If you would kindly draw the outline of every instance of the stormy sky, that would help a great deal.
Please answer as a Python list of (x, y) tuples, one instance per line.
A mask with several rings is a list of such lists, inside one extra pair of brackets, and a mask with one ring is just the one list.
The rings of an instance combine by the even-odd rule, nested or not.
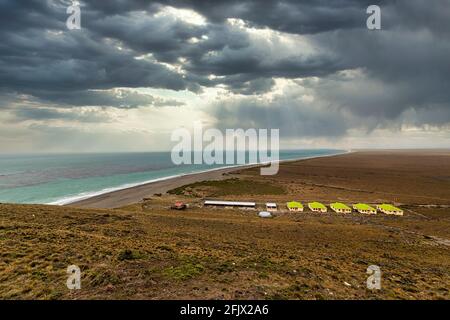
[[(68, 7), (73, 2), (61, 0), (0, 0), (0, 152), (81, 152), (169, 150), (173, 144), (170, 140), (171, 132), (178, 127), (192, 128), (194, 121), (201, 121), (206, 128), (279, 128), (282, 148), (399, 148), (450, 147), (450, 0), (399, 0), (395, 1), (335, 0), (282, 0), (246, 1), (222, 0), (210, 1), (182, 0), (153, 1), (135, 0), (81, 0), (81, 30), (69, 30), (66, 25)], [(381, 7), (381, 30), (367, 30), (367, 7), (373, 3)]]

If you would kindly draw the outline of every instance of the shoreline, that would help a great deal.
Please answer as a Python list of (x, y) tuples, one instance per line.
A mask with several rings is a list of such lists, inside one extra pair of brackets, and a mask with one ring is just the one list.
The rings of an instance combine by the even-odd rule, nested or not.
[[(170, 190), (184, 185), (207, 180), (222, 180), (228, 178), (224, 175), (240, 170), (268, 165), (270, 163), (259, 163), (253, 164), (235, 165), (180, 175), (160, 178), (150, 181), (136, 184), (136, 185), (124, 188), (120, 187), (116, 190), (108, 191), (99, 193), (79, 200), (58, 204), (58, 200), (48, 205), (68, 206), (84, 208), (111, 209), (139, 202), (144, 198), (157, 193), (164, 193)], [(331, 154), (292, 159), (280, 160), (276, 161), (280, 164), (284, 163), (328, 157), (333, 157), (356, 152), (352, 150), (347, 150), (340, 153), (335, 153)]]

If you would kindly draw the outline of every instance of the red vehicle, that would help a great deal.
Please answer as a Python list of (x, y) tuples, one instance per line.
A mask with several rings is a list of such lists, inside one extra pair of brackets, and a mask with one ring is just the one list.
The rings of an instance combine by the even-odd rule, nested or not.
[(175, 203), (175, 204), (171, 206), (171, 209), (176, 210), (184, 210), (188, 207), (187, 206), (184, 202), (178, 201), (176, 202)]

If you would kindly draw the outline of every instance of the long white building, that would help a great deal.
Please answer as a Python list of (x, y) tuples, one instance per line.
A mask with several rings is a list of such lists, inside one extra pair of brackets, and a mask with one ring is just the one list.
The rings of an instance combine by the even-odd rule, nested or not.
[(248, 202), (230, 201), (210, 200), (205, 200), (204, 205), (207, 206), (215, 206), (234, 207), (239, 207), (254, 208), (256, 207), (256, 203), (254, 202)]

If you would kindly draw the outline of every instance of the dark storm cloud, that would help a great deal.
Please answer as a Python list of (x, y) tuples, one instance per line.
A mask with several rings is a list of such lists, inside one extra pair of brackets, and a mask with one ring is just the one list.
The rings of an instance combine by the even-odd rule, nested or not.
[[(125, 46), (121, 51), (118, 42), (96, 34), (85, 28), (75, 31), (67, 31), (65, 24), (67, 6), (57, 1), (30, 1), (26, 2), (2, 1), (0, 5), (0, 11), (4, 16), (0, 37), (0, 88), (5, 91), (31, 95), (43, 100), (51, 100), (55, 98), (53, 102), (68, 102), (73, 99), (73, 105), (80, 105), (78, 102), (85, 98), (87, 105), (103, 105), (108, 98), (104, 95), (89, 93), (93, 89), (109, 89), (117, 87), (135, 88), (140, 87), (148, 87), (181, 90), (187, 89), (198, 90), (198, 85), (186, 81), (181, 75), (154, 61), (136, 59), (136, 54)], [(131, 106), (136, 102), (124, 102), (122, 98), (115, 101), (111, 100), (110, 106), (122, 105)], [(129, 95), (129, 100), (136, 100), (136, 96)], [(10, 17), (17, 16), (16, 22)], [(85, 18), (92, 14), (87, 12)], [(97, 97), (99, 101), (93, 101)]]
[(279, 129), (282, 137), (339, 137), (345, 135), (348, 128), (345, 116), (337, 110), (331, 110), (327, 108), (318, 108), (312, 109), (306, 104), (292, 97), (280, 96), (269, 102), (266, 102), (250, 97), (229, 101), (216, 103), (212, 111), (213, 115), (219, 120), (215, 125), (223, 130), (233, 128), (244, 128), (242, 129), (256, 128)]
[[(319, 81), (304, 82), (303, 85), (312, 90), (319, 100), (329, 105), (330, 114), (337, 115), (348, 112), (357, 118), (352, 121), (348, 120), (340, 124), (342, 128), (365, 128), (369, 131), (379, 127), (394, 126), (399, 128), (402, 124), (420, 126), (424, 125), (447, 126), (450, 122), (450, 75), (450, 41), (449, 32), (450, 2), (445, 2), (395, 1), (382, 6), (383, 31), (370, 31), (363, 28), (337, 29), (331, 32), (323, 32), (308, 38), (324, 51), (332, 53), (340, 63), (341, 69), (357, 69), (362, 75), (351, 77), (328, 73), (321, 74)], [(269, 122), (273, 121), (278, 126), (281, 111), (293, 115), (302, 115), (305, 120), (311, 118), (299, 112), (293, 112), (292, 108), (254, 108), (254, 104), (244, 99), (233, 111), (227, 106), (223, 107), (226, 112), (220, 112), (220, 123), (224, 117), (228, 119), (247, 117), (249, 110), (260, 111)], [(316, 136), (328, 133), (323, 126), (317, 126)], [(310, 108), (313, 113), (316, 105), (312, 102)], [(324, 59), (320, 59), (316, 56), (323, 63)]]
[(100, 122), (108, 122), (112, 120), (110, 117), (105, 114), (102, 114), (96, 111), (72, 112), (74, 111), (62, 111), (57, 109), (45, 108), (32, 108), (26, 107), (13, 110), (14, 117), (13, 121), (19, 122), (23, 121), (32, 120), (62, 120), (84, 122), (91, 122), (95, 123)]
[[(310, 76), (319, 76), (329, 74), (345, 68), (334, 55), (321, 53), (314, 57), (304, 57), (300, 51), (297, 55), (286, 58), (276, 58), (273, 52), (268, 55), (267, 43), (253, 43), (248, 34), (227, 24), (215, 24), (204, 26), (192, 25), (167, 16), (151, 17), (146, 13), (140, 12), (129, 12), (120, 16), (109, 16), (99, 22), (93, 22), (90, 29), (103, 37), (116, 39), (139, 54), (151, 53), (158, 61), (170, 63), (177, 63), (179, 58), (183, 57), (187, 61), (184, 67), (188, 73), (185, 79), (193, 85), (189, 89), (196, 91), (197, 85), (212, 86), (223, 84), (233, 91), (247, 94), (260, 93), (260, 84), (255, 91), (250, 90), (256, 83), (263, 84), (262, 78), (268, 78), (263, 82), (270, 83), (272, 77), (285, 77), (292, 78)], [(226, 77), (213, 80), (207, 78), (212, 74)], [(190, 43), (190, 39), (197, 39), (198, 42)], [(265, 87), (270, 90), (270, 85)]]
[(402, 112), (410, 108), (431, 110), (436, 105), (447, 105), (450, 117), (450, 85), (450, 40), (441, 41), (428, 31), (416, 32), (406, 30), (402, 33), (386, 31), (387, 34), (379, 33), (373, 33), (371, 37), (364, 37), (363, 31), (337, 32), (338, 37), (324, 34), (316, 39), (321, 45), (328, 48), (343, 57), (345, 63), (352, 63), (355, 68), (359, 68), (365, 75), (356, 77), (354, 80), (336, 75), (322, 79), (318, 84), (312, 83), (309, 87), (315, 89), (318, 95), (329, 100), (359, 116), (374, 116), (391, 119), (401, 116)]
[(97, 18), (98, 13), (91, 14), (95, 18), (87, 22), (87, 27), (101, 37), (119, 40), (127, 45), (127, 47), (142, 54), (151, 52), (158, 60), (166, 62), (175, 62), (180, 56), (188, 54), (196, 49), (194, 45), (189, 45), (188, 40), (194, 37), (200, 37), (208, 33), (208, 28), (197, 26), (182, 21), (170, 16), (165, 16), (155, 17), (146, 12), (138, 11), (124, 13), (120, 15), (108, 16)]
[[(31, 120), (37, 121), (54, 120), (62, 120), (89, 123), (99, 123), (112, 122), (113, 118), (108, 113), (108, 107), (127, 109), (142, 107), (161, 107), (166, 106), (175, 107), (184, 105), (184, 103), (174, 100), (164, 99), (147, 94), (141, 94), (137, 92), (121, 89), (117, 89), (112, 91), (84, 91), (60, 92), (54, 91), (43, 94), (39, 91), (39, 98), (27, 96), (18, 97), (17, 95), (4, 93), (0, 103), (0, 107), (7, 111), (13, 116), (12, 121), (17, 122), (21, 122)], [(73, 108), (88, 106), (95, 108), (82, 109)], [(13, 104), (16, 101), (20, 101), (20, 103)]]
[[(161, 9), (163, 5), (155, 3), (151, 5), (144, 1), (110, 1), (106, 2), (92, 1), (82, 1), (82, 31), (68, 31), (65, 27), (67, 1), (30, 1), (26, 3), (11, 1), (3, 1), (0, 8), (3, 15), (18, 16), (15, 22), (5, 16), (3, 27), (0, 33), (3, 40), (0, 45), (0, 86), (12, 91), (29, 94), (42, 98), (53, 91), (63, 93), (93, 89), (108, 89), (116, 87), (147, 87), (197, 91), (203, 86), (214, 86), (221, 83), (230, 83), (230, 90), (251, 93), (252, 83), (262, 83), (261, 77), (285, 76), (290, 77), (317, 75), (336, 71), (340, 66), (332, 65), (329, 71), (325, 69), (335, 61), (303, 60), (286, 59), (262, 65), (258, 59), (257, 48), (251, 46), (247, 33), (235, 31), (225, 24), (192, 25), (169, 16), (155, 17), (154, 13)], [(156, 61), (174, 63), (180, 57), (186, 58), (188, 75), (183, 76)], [(206, 77), (211, 74), (235, 76), (235, 78), (211, 81)], [(137, 55), (152, 53), (157, 61), (145, 59), (135, 60)], [(170, 3), (174, 6), (198, 8), (196, 3)], [(209, 37), (200, 43), (189, 43), (188, 39)], [(206, 54), (213, 51), (217, 53), (213, 58)]]
[[(444, 125), (450, 117), (450, 31), (450, 1), (374, 1), (370, 0), (304, 1), (285, 0), (247, 1), (228, 0), (208, 1), (181, 0), (153, 1), (136, 0), (82, 1), (82, 31), (68, 31), (65, 26), (67, 1), (0, 1), (0, 88), (5, 92), (30, 95), (39, 101), (66, 106), (107, 106), (131, 108), (142, 105), (179, 104), (175, 101), (158, 101), (153, 98), (133, 94), (118, 96), (101, 93), (92, 90), (148, 87), (199, 92), (205, 87), (223, 86), (233, 92), (249, 96), (270, 91), (274, 85), (274, 78), (305, 79), (318, 76), (318, 81), (301, 83), (321, 102), (298, 105), (297, 100), (285, 101), (286, 105), (266, 102), (258, 109), (254, 98), (243, 98), (240, 103), (226, 103), (215, 107), (214, 113), (225, 120), (254, 118), (261, 124), (275, 126), (284, 123), (283, 109), (294, 119), (308, 119), (308, 128), (295, 134), (342, 135), (351, 126), (335, 123), (347, 120), (347, 113), (366, 121), (401, 120), (406, 113), (410, 123)], [(227, 18), (242, 19), (246, 26), (287, 33), (291, 36), (303, 35), (296, 50), (285, 55), (284, 47), (272, 39), (254, 39), (243, 29), (235, 28), (227, 22)], [(206, 24), (192, 24), (170, 15), (161, 15), (166, 5), (195, 11), (206, 19)], [(366, 7), (376, 3), (382, 7), (382, 31), (366, 30)], [(316, 49), (312, 54), (302, 50), (302, 41), (307, 41)], [(342, 76), (343, 70), (358, 70), (359, 74), (352, 77)], [(329, 114), (337, 114), (332, 124), (325, 119), (327, 105)], [(177, 72), (173, 65), (182, 65), (183, 73)], [(273, 119), (273, 124), (265, 123), (264, 118)], [(262, 118), (256, 114), (257, 110), (262, 112)]]
[(0, 86), (12, 89), (29, 90), (53, 90), (66, 91), (88, 89), (107, 89), (115, 87), (143, 87), (147, 86), (177, 90), (185, 89), (189, 86), (182, 77), (164, 66), (150, 61), (138, 60), (129, 52), (123, 52), (104, 39), (92, 38), (88, 31), (79, 31), (58, 36), (50, 34), (44, 30), (29, 30), (19, 35), (15, 34), (0, 43), (1, 60), (0, 65), (2, 72), (0, 76)]
[(63, 25), (65, 10), (61, 3), (56, 2), (52, 3), (47, 1), (38, 1), (34, 0), (30, 1), (16, 1), (2, 0), (0, 3), (0, 30), (10, 32), (14, 30), (19, 31), (26, 29), (37, 28), (61, 28)]
[(381, 4), (386, 1), (368, 0), (345, 0), (329, 1), (305, 0), (301, 1), (295, 0), (252, 0), (248, 1), (230, 0), (208, 1), (194, 0), (162, 1), (162, 2), (195, 10), (214, 22), (220, 23), (229, 18), (239, 18), (249, 22), (251, 26), (266, 27), (280, 31), (299, 34), (307, 34), (330, 31), (337, 29), (360, 28), (362, 24), (365, 24), (365, 16), (360, 14), (371, 4)]
[(138, 10), (154, 10), (160, 5), (167, 5), (175, 7), (194, 10), (204, 16), (213, 24), (222, 24), (227, 18), (237, 18), (247, 21), (251, 26), (260, 27), (268, 27), (274, 30), (299, 34), (306, 34), (330, 31), (338, 29), (361, 28), (365, 23), (365, 16), (360, 14), (370, 5), (376, 4), (381, 5), (390, 2), (386, 0), (337, 0), (331, 1), (319, 0), (249, 0), (245, 1), (239, 0), (217, 0), (213, 1), (195, 0), (164, 0), (154, 1), (152, 5), (148, 5), (148, 1), (132, 0), (128, 1), (84, 1), (92, 8), (109, 15), (113, 15)]
[(235, 89), (234, 83), (232, 79), (226, 81), (229, 89), (230, 88), (233, 92), (246, 95), (255, 94), (260, 94), (265, 93), (271, 90), (271, 88), (275, 85), (275, 81), (271, 78), (259, 78), (257, 79), (251, 80), (244, 82), (240, 79), (238, 80), (238, 84)]
[(51, 102), (63, 106), (107, 106), (126, 109), (150, 106), (158, 107), (167, 106), (181, 106), (185, 104), (179, 101), (159, 98), (148, 94), (144, 94), (122, 89), (118, 89), (113, 91), (79, 91), (63, 92), (63, 93), (55, 91), (49, 92), (38, 92), (40, 93), (35, 95), (40, 98), (42, 103)]

